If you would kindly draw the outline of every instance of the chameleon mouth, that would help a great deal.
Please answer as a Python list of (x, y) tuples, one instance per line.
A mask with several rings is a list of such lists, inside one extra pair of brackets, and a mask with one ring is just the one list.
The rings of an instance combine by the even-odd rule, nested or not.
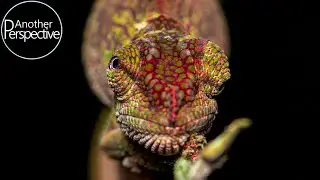
[(159, 134), (164, 134), (172, 136), (177, 136), (177, 135), (186, 133), (191, 132), (197, 132), (202, 131), (208, 128), (215, 117), (214, 113), (210, 113), (210, 114), (203, 116), (202, 117), (190, 120), (178, 126), (172, 127), (152, 120), (148, 120), (130, 115), (119, 115), (117, 119), (118, 123), (134, 129), (139, 132), (145, 132)]
[(174, 117), (175, 118), (170, 120), (171, 114), (164, 111), (153, 111), (147, 108), (139, 109), (132, 107), (124, 107), (120, 109), (116, 112), (117, 120), (119, 124), (123, 124), (139, 132), (146, 132), (158, 134), (166, 134), (171, 136), (175, 136), (186, 133), (191, 132), (198, 132), (202, 131), (210, 126), (212, 119), (213, 121), (217, 112), (217, 107), (215, 102), (211, 104), (207, 104), (204, 106), (196, 106), (192, 107), (186, 106), (182, 107)]
[(151, 120), (148, 120), (130, 115), (124, 114), (118, 114), (117, 120), (123, 132), (130, 138), (142, 145), (147, 149), (151, 149), (151, 152), (156, 153), (160, 155), (167, 156), (174, 155), (180, 152), (181, 147), (185, 144), (189, 137), (191, 132), (200, 132), (207, 133), (210, 129), (215, 116), (214, 112), (196, 119), (190, 120), (185, 123), (175, 127), (170, 127)]

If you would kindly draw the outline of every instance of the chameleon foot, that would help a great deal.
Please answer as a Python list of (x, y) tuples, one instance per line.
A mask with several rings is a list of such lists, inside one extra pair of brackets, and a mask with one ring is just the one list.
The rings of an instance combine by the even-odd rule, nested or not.
[(110, 157), (114, 159), (123, 159), (122, 162), (122, 166), (126, 168), (130, 169), (131, 172), (136, 173), (141, 173), (141, 169), (139, 168), (137, 164), (139, 159), (139, 156), (133, 156), (134, 152), (134, 148), (131, 146), (133, 145), (128, 142), (128, 140), (121, 130), (118, 128), (107, 132), (103, 135), (100, 142), (100, 146), (103, 151)]

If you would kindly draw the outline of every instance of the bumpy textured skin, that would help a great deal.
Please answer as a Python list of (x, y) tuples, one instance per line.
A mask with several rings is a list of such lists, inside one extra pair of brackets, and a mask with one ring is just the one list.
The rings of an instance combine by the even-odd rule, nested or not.
[[(115, 115), (119, 127), (105, 134), (101, 141), (101, 146), (108, 155), (114, 158), (122, 159), (123, 165), (129, 168), (134, 172), (140, 172), (142, 167), (162, 171), (170, 170), (174, 167), (175, 179), (203, 179), (215, 169), (221, 167), (226, 160), (226, 151), (231, 145), (240, 130), (250, 125), (250, 119), (237, 119), (218, 137), (207, 145), (205, 136), (210, 130), (217, 111), (217, 103), (214, 97), (220, 93), (225, 83), (230, 77), (229, 63), (224, 51), (215, 43), (209, 40), (195, 37), (189, 34), (183, 25), (171, 17), (161, 14), (147, 19), (146, 25), (137, 32), (129, 43), (114, 51), (105, 51), (106, 69), (106, 78), (115, 95)], [(199, 174), (199, 170), (204, 172)]]
[[(228, 48), (220, 38), (227, 37), (219, 33), (212, 38), (209, 33), (216, 32), (210, 25), (215, 16), (212, 10), (217, 8), (201, 8), (204, 7), (214, 7), (213, 0), (179, 0), (175, 1), (161, 0), (97, 0), (87, 25), (88, 28), (85, 33), (83, 49), (85, 67), (91, 86), (103, 103), (114, 108), (112, 114), (116, 117), (103, 121), (107, 125), (101, 135), (100, 142), (101, 149), (110, 157), (121, 160), (124, 167), (130, 168), (132, 172), (141, 172), (142, 167), (159, 171), (173, 171), (175, 180), (204, 179), (216, 169), (220, 168), (227, 159), (226, 153), (241, 129), (249, 127), (251, 121), (247, 119), (237, 119), (233, 122), (214, 140), (207, 143), (205, 135), (209, 132), (217, 112), (218, 107), (215, 98), (222, 90), (225, 83), (230, 77), (230, 72), (226, 52)], [(192, 10), (197, 8), (197, 12)]]
[(86, 74), (89, 83), (96, 96), (108, 107), (112, 107), (114, 93), (109, 87), (105, 78), (105, 69), (107, 62), (103, 56), (104, 51), (112, 51), (130, 43), (136, 32), (145, 27), (149, 18), (155, 15), (164, 13), (174, 18), (182, 24), (188, 33), (195, 37), (201, 37), (213, 40), (222, 47), (227, 54), (229, 53), (229, 40), (227, 24), (218, 0), (130, 0), (96, 0), (93, 6), (87, 21), (85, 29), (82, 49), (83, 61)]
[(217, 111), (217, 104), (215, 100), (208, 98), (218, 93), (219, 88), (230, 76), (227, 58), (219, 47), (212, 42), (198, 38), (193, 38), (184, 33), (183, 27), (176, 21), (163, 15), (148, 20), (148, 25), (137, 34), (131, 43), (115, 51), (113, 55), (119, 57), (120, 65), (119, 69), (107, 69), (107, 75), (109, 84), (116, 94), (116, 109), (118, 116), (118, 121), (123, 132), (127, 134), (129, 138), (148, 148), (153, 152), (157, 152), (160, 155), (173, 155), (178, 153), (188, 138), (191, 132), (200, 133), (204, 133), (210, 131), (211, 123)]

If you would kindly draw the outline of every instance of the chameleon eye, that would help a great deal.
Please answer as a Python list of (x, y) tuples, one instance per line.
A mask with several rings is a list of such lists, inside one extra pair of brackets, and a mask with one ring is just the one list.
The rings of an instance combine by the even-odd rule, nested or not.
[(110, 69), (118, 69), (120, 65), (120, 61), (118, 57), (119, 56), (113, 56), (110, 61), (109, 68)]

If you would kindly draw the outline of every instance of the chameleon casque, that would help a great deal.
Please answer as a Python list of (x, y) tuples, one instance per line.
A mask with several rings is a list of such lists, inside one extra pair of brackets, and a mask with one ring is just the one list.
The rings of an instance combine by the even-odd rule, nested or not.
[[(194, 25), (201, 25), (201, 15), (197, 14), (190, 15), (190, 4), (188, 14), (176, 13), (172, 15), (181, 5), (176, 5), (179, 1), (126, 1), (122, 3), (115, 1), (108, 1), (109, 5), (102, 0), (97, 2), (85, 35), (84, 52), (92, 51), (91, 56), (85, 53), (84, 58), (88, 71), (89, 77), (99, 79), (91, 81), (95, 91), (105, 104), (112, 107), (111, 113), (116, 116), (110, 116), (103, 120), (105, 126), (98, 138), (100, 150), (110, 157), (121, 160), (123, 165), (135, 173), (141, 172), (144, 168), (159, 171), (173, 171), (175, 180), (204, 179), (216, 169), (220, 168), (227, 159), (227, 151), (241, 130), (250, 126), (252, 122), (246, 118), (240, 118), (235, 120), (214, 140), (207, 142), (206, 135), (210, 130), (217, 113), (218, 106), (215, 98), (223, 89), (225, 83), (231, 76), (227, 54), (214, 40), (201, 37), (201, 29)], [(172, 12), (162, 11), (171, 4)], [(93, 32), (103, 34), (104, 39), (93, 34)], [(106, 17), (105, 21), (94, 21), (102, 17)], [(103, 25), (109, 21), (108, 27)], [(122, 10), (126, 6), (130, 8)], [(102, 7), (106, 8), (103, 12)]]

